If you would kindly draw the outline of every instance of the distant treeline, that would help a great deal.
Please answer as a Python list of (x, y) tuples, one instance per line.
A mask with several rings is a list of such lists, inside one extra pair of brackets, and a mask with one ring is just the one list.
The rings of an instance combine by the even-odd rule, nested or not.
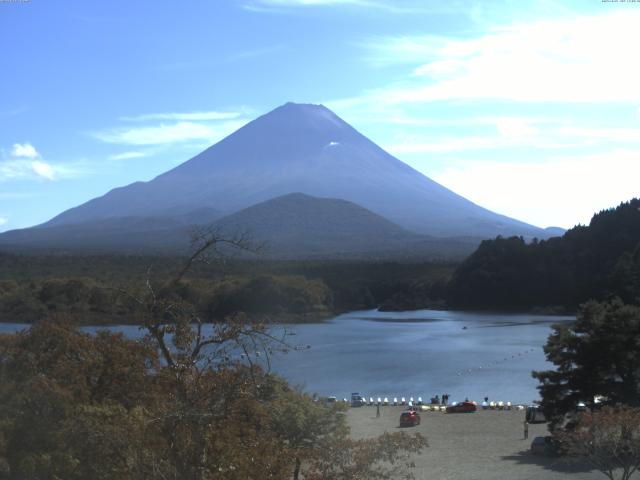
[(640, 199), (634, 199), (613, 209), (603, 211), (593, 216), (589, 226), (578, 226), (566, 232), (564, 236), (542, 241), (525, 242), (521, 237), (500, 238), (484, 241), (474, 253), (461, 264), (454, 274), (448, 288), (448, 304), (454, 308), (531, 310), (537, 307), (555, 307), (559, 310), (574, 311), (578, 305), (590, 299), (603, 300), (612, 297), (619, 297), (626, 303), (638, 303), (640, 299)]
[[(216, 320), (236, 311), (269, 316), (276, 321), (312, 321), (345, 311), (362, 309), (403, 310), (426, 308), (449, 308), (560, 312), (574, 312), (581, 303), (591, 299), (604, 300), (614, 296), (629, 304), (640, 303), (640, 200), (636, 199), (595, 215), (588, 226), (576, 226), (561, 237), (527, 242), (522, 237), (500, 238), (484, 241), (474, 253), (460, 264), (430, 262), (356, 261), (283, 261), (235, 259), (195, 265), (176, 290), (183, 299), (195, 305), (206, 320)], [(181, 268), (185, 258), (174, 256), (112, 255), (44, 255), (0, 253), (0, 322), (33, 322), (52, 313), (68, 313), (84, 324), (137, 323), (131, 299), (148, 286), (165, 282)]]
[[(328, 317), (342, 311), (380, 307), (389, 309), (420, 308), (443, 304), (446, 284), (454, 267), (450, 264), (383, 262), (305, 262), (301, 261), (277, 262), (237, 260), (197, 265), (176, 290), (182, 298), (197, 306), (201, 315), (208, 320), (220, 319), (231, 312), (242, 311), (250, 314), (271, 316), (275, 321), (310, 321)], [(24, 255), (0, 254), (0, 322), (34, 322), (52, 313), (64, 313), (72, 316), (81, 324), (137, 323), (133, 298), (147, 287), (147, 280), (159, 286), (179, 270), (184, 260), (178, 257), (158, 257), (111, 255), (89, 256), (55, 255)]]

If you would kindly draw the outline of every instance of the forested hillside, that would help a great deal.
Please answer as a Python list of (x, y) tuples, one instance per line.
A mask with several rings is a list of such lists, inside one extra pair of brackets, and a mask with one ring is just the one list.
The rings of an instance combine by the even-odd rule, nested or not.
[(573, 310), (581, 303), (591, 299), (601, 300), (616, 295), (627, 303), (637, 303), (640, 297), (640, 199), (634, 199), (615, 208), (596, 213), (588, 226), (578, 226), (566, 232), (564, 236), (542, 241), (525, 242), (521, 237), (501, 238), (484, 241), (476, 251), (457, 268), (449, 284), (448, 299), (451, 306), (458, 308), (497, 309), (531, 309), (537, 307), (561, 307), (567, 310)]
[[(405, 308), (418, 308), (442, 303), (446, 283), (453, 269), (453, 265), (436, 263), (291, 261), (283, 262), (237, 260), (195, 264), (189, 277), (183, 281), (177, 291), (182, 298), (194, 304), (205, 318), (216, 319), (236, 311), (269, 316), (271, 320), (288, 322), (315, 321), (343, 311), (373, 308), (382, 305), (392, 309), (396, 305)], [(148, 278), (153, 282), (164, 282), (184, 261), (179, 257), (165, 257), (112, 255), (18, 255), (0, 253), (0, 322), (34, 322), (52, 313), (71, 315), (81, 324), (136, 323), (128, 293), (136, 293)]]
[[(136, 321), (146, 336), (136, 340), (106, 330), (90, 333), (78, 330), (75, 320), (82, 319), (67, 310), (86, 302), (96, 308), (87, 280), (42, 277), (40, 287), (26, 280), (26, 288), (35, 291), (47, 310), (30, 329), (0, 335), (0, 478), (8, 480), (64, 479), (125, 479), (260, 480), (264, 478), (303, 478), (309, 480), (359, 478), (413, 478), (411, 456), (428, 445), (423, 435), (398, 432), (370, 439), (352, 440), (343, 405), (321, 402), (269, 372), (271, 353), (291, 350), (285, 336), (274, 335), (259, 319), (241, 312), (212, 317), (204, 312), (193, 282), (185, 280), (193, 266), (206, 259), (205, 251), (226, 240), (209, 236), (173, 275), (152, 276), (149, 270), (140, 289), (130, 283), (121, 289), (95, 285), (96, 290), (125, 293), (121, 304), (129, 318)], [(290, 285), (282, 278), (257, 277), (244, 286), (265, 283), (276, 292), (304, 290), (322, 295), (325, 290), (316, 282), (291, 279)], [(259, 301), (261, 293), (248, 288), (248, 301)], [(254, 361), (244, 358), (249, 351), (256, 352)], [(244, 300), (247, 310), (258, 308)], [(12, 290), (10, 279), (1, 284)], [(259, 307), (269, 313), (269, 303)], [(268, 301), (275, 300), (268, 289)]]

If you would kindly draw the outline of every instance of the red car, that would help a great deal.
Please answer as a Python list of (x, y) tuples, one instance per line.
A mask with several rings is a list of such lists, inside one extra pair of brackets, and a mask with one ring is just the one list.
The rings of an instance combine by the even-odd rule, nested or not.
[(447, 406), (446, 413), (469, 413), (477, 411), (477, 406), (475, 402), (469, 401), (463, 401), (465, 402), (460, 402)]
[(419, 425), (421, 420), (420, 415), (415, 411), (405, 411), (401, 413), (400, 420), (400, 427), (412, 426)]

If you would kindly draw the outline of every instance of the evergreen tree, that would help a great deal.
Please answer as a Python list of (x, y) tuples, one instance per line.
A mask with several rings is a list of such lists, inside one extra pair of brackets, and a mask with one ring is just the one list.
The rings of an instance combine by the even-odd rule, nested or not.
[(558, 424), (567, 413), (575, 412), (578, 402), (584, 402), (592, 405), (595, 396), (603, 396), (608, 404), (615, 405), (640, 406), (640, 307), (623, 304), (619, 299), (605, 303), (589, 302), (582, 306), (575, 322), (569, 325), (555, 325), (544, 349), (548, 360), (556, 366), (555, 370), (533, 372), (533, 376), (541, 382), (539, 387), (545, 411), (554, 424)]

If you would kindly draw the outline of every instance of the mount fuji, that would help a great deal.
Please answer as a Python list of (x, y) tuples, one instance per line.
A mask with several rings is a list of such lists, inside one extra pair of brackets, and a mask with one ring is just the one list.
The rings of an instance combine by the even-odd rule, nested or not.
[[(147, 182), (137, 182), (118, 188), (58, 215), (46, 223), (33, 228), (8, 232), (0, 235), (0, 245), (76, 248), (87, 247), (102, 233), (104, 238), (120, 235), (117, 244), (125, 245), (128, 230), (144, 244), (145, 228), (154, 235), (163, 234), (179, 243), (180, 234), (176, 232), (188, 225), (210, 223), (258, 204), (294, 193), (325, 199), (344, 200), (394, 224), (393, 235), (396, 239), (402, 230), (410, 236), (486, 238), (515, 235), (544, 238), (551, 236), (548, 231), (485, 209), (446, 188), (389, 154), (322, 105), (288, 103), (254, 120), (191, 159)], [(278, 225), (274, 224), (269, 238), (277, 242)], [(281, 226), (290, 233), (294, 223)], [(287, 216), (281, 214), (282, 221), (286, 222)]]

